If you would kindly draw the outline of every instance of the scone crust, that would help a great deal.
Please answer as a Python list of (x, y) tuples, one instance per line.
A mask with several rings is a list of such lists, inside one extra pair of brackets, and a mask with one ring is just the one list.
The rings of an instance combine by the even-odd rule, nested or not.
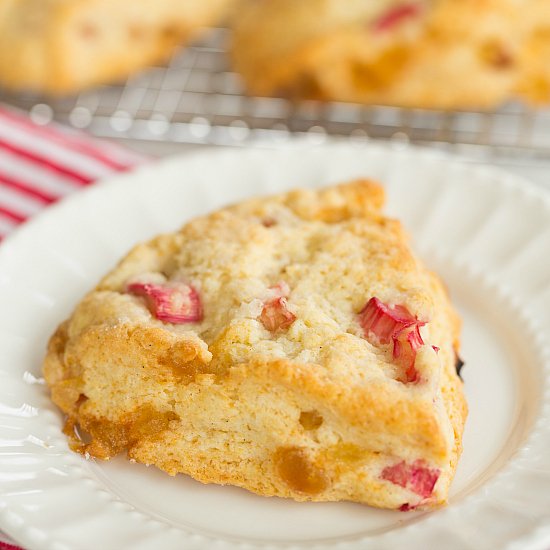
[[(175, 234), (163, 235), (134, 248), (79, 305), (70, 319), (60, 326), (50, 342), (43, 369), (54, 401), (68, 416), (67, 432), (77, 450), (105, 460), (124, 450), (137, 461), (158, 466), (170, 474), (184, 473), (204, 482), (237, 485), (262, 495), (274, 495), (303, 500), (351, 500), (393, 509), (408, 504), (428, 507), (444, 504), (458, 459), (467, 407), (455, 368), (455, 355), (459, 347), (460, 322), (438, 277), (424, 268), (410, 253), (400, 223), (382, 216), (383, 190), (379, 185), (363, 180), (318, 191), (302, 190), (264, 199), (253, 199), (192, 221)], [(423, 381), (410, 385), (396, 379), (391, 359), (366, 340), (357, 321), (358, 312), (373, 292), (390, 301), (400, 301), (427, 322), (426, 340), (440, 349), (436, 353), (429, 344), (420, 349), (416, 362)], [(141, 298), (127, 294), (126, 283), (142, 273), (184, 278), (200, 288), (204, 306), (204, 322), (176, 327), (154, 319)], [(425, 500), (379, 477), (385, 465), (401, 460), (411, 463), (421, 459), (441, 471), (433, 495)], [(270, 334), (258, 321), (258, 297), (283, 278), (290, 288), (289, 303), (297, 318), (289, 329)], [(85, 442), (78, 439), (74, 427), (87, 434)]]

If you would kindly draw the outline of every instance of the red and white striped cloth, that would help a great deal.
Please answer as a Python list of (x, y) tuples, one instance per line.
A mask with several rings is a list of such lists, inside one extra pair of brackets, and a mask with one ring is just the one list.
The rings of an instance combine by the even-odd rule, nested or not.
[[(34, 123), (24, 114), (4, 106), (0, 105), (0, 240), (18, 225), (62, 197), (113, 173), (126, 170), (144, 162), (146, 158), (115, 144), (94, 139), (81, 132), (57, 125), (40, 126)], [(23, 550), (12, 544), (8, 537), (0, 532), (0, 550)]]
[(114, 172), (126, 170), (144, 162), (143, 157), (120, 146), (92, 138), (81, 132), (57, 125), (40, 126), (34, 123), (22, 113), (0, 106), (0, 239), (9, 233), (13, 228), (60, 198)]

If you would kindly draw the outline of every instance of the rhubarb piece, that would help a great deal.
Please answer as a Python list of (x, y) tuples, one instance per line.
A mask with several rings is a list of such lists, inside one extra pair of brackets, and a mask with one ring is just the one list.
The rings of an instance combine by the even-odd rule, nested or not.
[(440, 475), (440, 470), (436, 468), (428, 468), (423, 460), (417, 460), (412, 464), (411, 472), (410, 489), (414, 492), (425, 498), (431, 496), (434, 487)]
[(386, 344), (390, 342), (394, 336), (398, 334), (404, 329), (415, 324), (418, 321), (402, 306), (396, 305), (392, 307), (388, 306), (375, 297), (372, 297), (359, 314), (360, 323), (364, 330), (365, 337), (374, 344)]
[(396, 7), (388, 11), (375, 21), (373, 27), (375, 31), (380, 32), (388, 31), (404, 21), (418, 16), (423, 11), (419, 3), (414, 2), (412, 3), (404, 4)]
[(296, 320), (296, 316), (289, 310), (286, 298), (280, 297), (265, 303), (262, 312), (260, 316), (260, 320), (266, 329), (273, 332), (286, 329)]
[(381, 478), (399, 486), (406, 488), (408, 481), (410, 477), (410, 468), (405, 461), (401, 461), (391, 466), (384, 468), (381, 474)]
[(295, 321), (296, 317), (288, 308), (288, 303), (286, 299), (290, 293), (290, 289), (288, 285), (285, 281), (282, 281), (269, 288), (269, 298), (265, 300), (263, 308), (259, 318), (266, 329), (272, 332), (279, 330), (283, 330), (287, 328)]
[(393, 346), (392, 351), (394, 360), (405, 369), (405, 375), (402, 381), (409, 383), (417, 382), (419, 378), (415, 366), (416, 352), (424, 343), (420, 334), (419, 328), (425, 324), (410, 314), (406, 308), (400, 305), (388, 306), (373, 296), (359, 314), (360, 323), (364, 330), (365, 337), (374, 345), (387, 344), (391, 342)]
[(202, 321), (203, 317), (203, 312), (200, 297), (197, 291), (190, 285), (183, 283), (170, 283), (164, 284), (142, 283), (136, 282), (128, 285), (126, 290), (130, 293), (139, 296), (144, 297), (151, 312), (156, 318), (167, 323), (178, 324), (193, 323)]
[(397, 463), (392, 466), (385, 467), (381, 475), (383, 479), (407, 489), (425, 498), (431, 496), (434, 487), (440, 475), (440, 470), (436, 468), (429, 468), (424, 460), (420, 459), (410, 464), (403, 461)]
[(424, 323), (418, 323), (412, 327), (404, 329), (398, 334), (393, 336), (393, 357), (405, 370), (405, 382), (412, 383), (418, 381), (418, 373), (415, 367), (416, 354), (418, 349), (424, 344), (418, 328)]

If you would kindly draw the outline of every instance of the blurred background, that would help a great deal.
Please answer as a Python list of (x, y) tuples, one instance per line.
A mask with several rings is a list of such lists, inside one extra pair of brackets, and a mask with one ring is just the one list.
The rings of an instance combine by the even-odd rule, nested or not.
[(234, 146), (281, 147), (300, 139), (317, 144), (330, 139), (348, 140), (360, 147), (373, 139), (391, 140), (397, 147), (409, 142), (459, 152), (474, 162), (503, 165), (546, 185), (550, 157), (550, 0), (479, 0), (221, 0), (0, 0), (0, 103), (26, 112), (39, 126), (58, 122), (103, 138), (113, 139), (139, 152), (160, 156), (206, 146)]

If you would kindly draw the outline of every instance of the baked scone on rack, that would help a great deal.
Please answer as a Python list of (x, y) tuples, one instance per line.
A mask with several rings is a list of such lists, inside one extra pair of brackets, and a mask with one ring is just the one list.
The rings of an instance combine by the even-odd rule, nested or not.
[(550, 103), (550, 3), (546, 0), (360, 0), (343, 2), (339, 0), (249, 0), (236, 18), (232, 54), (236, 70), (242, 74), (251, 94), (348, 102), (449, 109), (494, 107), (510, 99), (519, 98), (536, 103)]
[(136, 247), (85, 297), (51, 339), (43, 369), (53, 400), (67, 415), (66, 431), (74, 450), (105, 460), (125, 451), (130, 459), (157, 466), (171, 475), (183, 473), (205, 483), (232, 484), (262, 495), (317, 501), (349, 500), (397, 510), (434, 507), (445, 503), (461, 450), (461, 441), (467, 410), (461, 381), (456, 370), (460, 323), (441, 281), (412, 255), (400, 223), (382, 216), (383, 189), (368, 180), (317, 190), (299, 190), (276, 196), (249, 200), (191, 221), (176, 233), (160, 236)]
[(169, 58), (176, 47), (189, 40), (206, 27), (217, 24), (236, 0), (0, 0), (0, 88), (58, 95), (74, 93), (94, 85), (120, 81), (140, 69)]

